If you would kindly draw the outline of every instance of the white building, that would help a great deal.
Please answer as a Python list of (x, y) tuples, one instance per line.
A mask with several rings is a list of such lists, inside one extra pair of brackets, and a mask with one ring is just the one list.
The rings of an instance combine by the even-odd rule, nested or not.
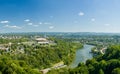
[(37, 43), (42, 44), (49, 44), (49, 41), (45, 38), (36, 38)]

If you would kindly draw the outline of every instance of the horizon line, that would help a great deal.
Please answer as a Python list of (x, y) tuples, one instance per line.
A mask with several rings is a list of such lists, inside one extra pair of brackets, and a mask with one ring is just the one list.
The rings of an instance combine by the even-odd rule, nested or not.
[(108, 33), (115, 34), (119, 34), (120, 32), (75, 32), (67, 31), (69, 32), (65, 31), (61, 31), (53, 32), (49, 32), (45, 31), (47, 32), (44, 31), (42, 32), (0, 32), (0, 34), (9, 33)]

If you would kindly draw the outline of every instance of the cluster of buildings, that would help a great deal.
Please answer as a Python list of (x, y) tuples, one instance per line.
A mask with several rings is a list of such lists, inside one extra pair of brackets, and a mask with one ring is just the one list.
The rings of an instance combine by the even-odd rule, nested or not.
[[(36, 37), (33, 39), (33, 43), (32, 41), (30, 42), (26, 42), (27, 44), (31, 44), (29, 43), (34, 44), (32, 43), (37, 44), (35, 43), (42, 45), (50, 44), (53, 45), (55, 44), (54, 41), (52, 41), (45, 37)], [(10, 41), (8, 44), (0, 44), (0, 50), (3, 50), (8, 51), (10, 48), (12, 44)], [(21, 38), (19, 37), (14, 36), (16, 37), (13, 36), (13, 37), (8, 36), (10, 37), (5, 36), (4, 38), (4, 36), (0, 36), (0, 38), (6, 39), (10, 39)], [(22, 43), (16, 43), (18, 44), (17, 49), (20, 49), (22, 52), (24, 48), (23, 47), (21, 48), (22, 47), (18, 45)]]
[(19, 39), (23, 37), (19, 36), (5, 36), (1, 35), (0, 38), (5, 39)]

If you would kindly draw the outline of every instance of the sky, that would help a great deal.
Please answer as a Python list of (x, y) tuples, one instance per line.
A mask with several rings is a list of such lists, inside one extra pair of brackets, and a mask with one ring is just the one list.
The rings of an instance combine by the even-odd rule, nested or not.
[(0, 0), (0, 33), (7, 32), (105, 32), (120, 33), (120, 0)]

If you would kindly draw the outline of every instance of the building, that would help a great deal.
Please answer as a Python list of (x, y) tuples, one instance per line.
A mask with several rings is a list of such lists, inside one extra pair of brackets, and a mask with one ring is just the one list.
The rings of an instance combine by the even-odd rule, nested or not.
[(49, 44), (49, 41), (45, 38), (36, 38), (37, 43), (42, 44)]

